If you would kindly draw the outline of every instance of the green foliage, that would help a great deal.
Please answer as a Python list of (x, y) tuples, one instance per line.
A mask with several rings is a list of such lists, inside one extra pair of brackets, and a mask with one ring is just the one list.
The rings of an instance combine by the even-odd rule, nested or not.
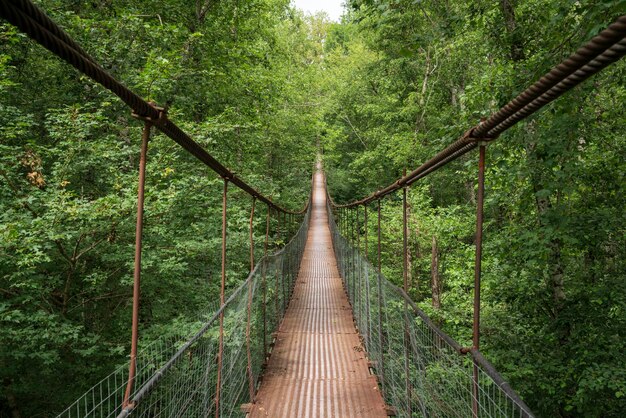
[[(7, 23), (0, 23), (0, 247), (0, 415), (54, 416), (100, 379), (128, 360), (137, 180), (141, 126), (115, 97), (28, 39)], [(310, 25), (283, 0), (254, 0), (233, 4), (226, 2), (198, 2), (200, 10), (178, 1), (72, 3), (44, 0), (39, 4), (103, 66), (141, 96), (169, 107), (169, 115), (214, 156), (263, 193), (289, 208), (300, 209), (307, 198), (315, 154), (317, 109), (309, 103), (319, 69), (311, 64), (319, 56), (319, 41), (310, 37)], [(140, 322), (141, 346), (164, 335), (198, 328), (200, 316), (219, 301), (221, 250), (221, 180), (169, 139), (154, 132), (148, 152)], [(250, 197), (233, 187), (229, 188), (227, 294), (248, 277)], [(254, 226), (255, 254), (257, 261), (263, 254), (267, 208), (257, 203)], [(270, 250), (287, 240), (272, 218)]]
[[(141, 1), (65, 2), (42, 0), (39, 4), (113, 74), (144, 97), (168, 106), (170, 117), (219, 160), (275, 200), (295, 209), (305, 202), (317, 145), (321, 148), (334, 200), (344, 203), (387, 185), (406, 169), (417, 166), (502, 105), (623, 12), (624, 1), (477, 1), (351, 0), (342, 24), (328, 22), (324, 15), (303, 17), (284, 0), (221, 2)], [(8, 23), (0, 25), (0, 415), (52, 416), (103, 376), (127, 361), (140, 126), (115, 97), (27, 39)], [(626, 66), (619, 62), (488, 146), (483, 283), (482, 349), (539, 416), (619, 417), (626, 408), (625, 340), (626, 319), (625, 134)], [(222, 182), (163, 135), (154, 134), (149, 149), (142, 280), (141, 331), (143, 345), (162, 335), (198, 328), (200, 316), (219, 299)], [(409, 193), (410, 294), (437, 323), (464, 345), (471, 339), (476, 155), (469, 155), (413, 185)], [(232, 187), (229, 194), (228, 292), (248, 275), (248, 228), (251, 199)], [(398, 284), (402, 283), (401, 197), (392, 196), (383, 201), (383, 273)], [(254, 230), (256, 259), (263, 255), (266, 207), (257, 204)], [(375, 209), (370, 206), (368, 226), (360, 229), (367, 239), (370, 259), (375, 260)], [(434, 305), (432, 260), (438, 263), (440, 307)], [(271, 248), (283, 245), (286, 237), (277, 233), (277, 218), (271, 222)], [(432, 370), (436, 384), (446, 370)], [(47, 393), (41, 387), (65, 388)]]
[[(624, 414), (624, 333), (626, 318), (624, 215), (625, 180), (624, 63), (620, 61), (535, 116), (509, 131), (488, 148), (483, 269), (482, 350), (539, 416), (617, 417)], [(325, 79), (328, 97), (323, 135), (328, 183), (335, 201), (344, 202), (359, 198), (391, 183), (406, 169), (417, 167), (507, 101), (623, 13), (624, 2), (515, 1), (511, 2), (429, 2), (402, 0), (351, 0), (345, 24), (329, 32), (325, 60), (330, 76)], [(422, 308), (462, 345), (471, 343), (474, 242), (476, 155), (469, 155), (411, 186), (409, 196), (410, 293)], [(402, 205), (398, 194), (383, 201), (383, 272), (400, 286), (402, 282)], [(441, 289), (441, 308), (434, 307), (431, 271), (434, 237)], [(375, 205), (369, 208), (368, 240), (371, 259), (375, 260), (376, 230)]]

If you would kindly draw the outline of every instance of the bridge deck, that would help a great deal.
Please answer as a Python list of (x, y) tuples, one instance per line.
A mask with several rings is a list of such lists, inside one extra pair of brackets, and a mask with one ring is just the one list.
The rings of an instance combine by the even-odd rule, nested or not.
[(353, 322), (352, 312), (339, 275), (333, 250), (327, 217), (326, 198), (322, 173), (315, 174), (312, 215), (308, 238), (293, 297), (278, 332), (276, 342), (250, 415), (256, 417), (386, 417), (384, 403), (374, 376), (370, 375), (366, 356)]

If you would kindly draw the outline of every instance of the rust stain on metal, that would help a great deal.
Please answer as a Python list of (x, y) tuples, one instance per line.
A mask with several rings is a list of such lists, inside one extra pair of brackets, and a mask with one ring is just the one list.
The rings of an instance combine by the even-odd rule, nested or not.
[(150, 138), (152, 123), (146, 121), (143, 130), (140, 157), (138, 188), (136, 229), (134, 276), (133, 299), (130, 364), (129, 368), (128, 381), (125, 392), (123, 404), (123, 408), (134, 407), (133, 403), (130, 399), (133, 390), (137, 366), (138, 334), (140, 292), (141, 270), (142, 240), (144, 217), (144, 207), (145, 185), (148, 143)]
[(315, 178), (312, 216), (309, 234), (293, 297), (276, 337), (276, 342), (250, 415), (257, 417), (388, 417), (376, 378), (369, 373), (369, 361), (360, 341), (353, 322), (352, 312), (343, 287), (334, 256), (327, 217), (324, 184), (321, 173), (317, 173)]

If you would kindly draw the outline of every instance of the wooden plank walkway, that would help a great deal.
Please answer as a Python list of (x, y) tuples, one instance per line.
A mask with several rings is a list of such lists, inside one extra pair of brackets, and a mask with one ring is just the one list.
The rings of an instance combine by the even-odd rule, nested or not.
[(317, 171), (314, 181), (313, 204), (309, 234), (293, 297), (277, 334), (276, 342), (250, 415), (254, 417), (386, 417), (385, 406), (377, 384), (376, 378), (369, 373), (367, 357), (354, 325), (352, 312), (339, 275), (333, 250), (328, 222), (323, 175)]

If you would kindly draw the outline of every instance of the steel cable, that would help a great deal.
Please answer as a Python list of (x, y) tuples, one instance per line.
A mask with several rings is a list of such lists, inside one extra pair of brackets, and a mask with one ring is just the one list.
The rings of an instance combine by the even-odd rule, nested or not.
[[(477, 349), (463, 350), (459, 344), (434, 324), (426, 314), (417, 307), (404, 290), (392, 284), (361, 255), (340, 232), (331, 211), (329, 202), (329, 224), (339, 270), (345, 284), (358, 328), (363, 338), (372, 367), (378, 375), (384, 397), (388, 405), (392, 406), (399, 417), (421, 416), (464, 417), (471, 416), (473, 403), (478, 404), (478, 417), (533, 417), (532, 412)], [(478, 373), (478, 395), (474, 396), (472, 388), (474, 366)], [(353, 291), (352, 285), (354, 278), (360, 275), (365, 277)], [(356, 301), (362, 298), (368, 298), (364, 305), (370, 308), (363, 310)], [(408, 325), (408, 352), (404, 331)], [(372, 321), (371, 317), (383, 316), (381, 321)], [(408, 373), (404, 359), (408, 355), (409, 361)], [(410, 383), (407, 389), (407, 378)], [(403, 309), (405, 303), (408, 309)]]
[(400, 178), (386, 187), (369, 195), (362, 199), (339, 205), (330, 199), (332, 207), (349, 208), (370, 203), (420, 179), (477, 147), (477, 142), (494, 140), (502, 133), (520, 121), (526, 118), (574, 87), (624, 56), (626, 52), (626, 16), (621, 16), (612, 24), (532, 85), (487, 119), (469, 130), (461, 137), (407, 175)]
[[(626, 16), (621, 16), (616, 21), (578, 50), (572, 55), (554, 68), (540, 79), (497, 112), (476, 127), (474, 133), (478, 137), (489, 136), (488, 133), (505, 120), (511, 117), (528, 104), (559, 83), (570, 75), (583, 67), (612, 46), (623, 39), (626, 34)], [(590, 72), (588, 76), (592, 76), (596, 72)]]
[(62, 41), (82, 55), (87, 59), (95, 63), (91, 57), (66, 33), (45, 14), (38, 6), (27, 0), (12, 0), (13, 6), (21, 10), (25, 15), (29, 16), (40, 25)]
[[(181, 333), (161, 338), (139, 349), (137, 360), (137, 371), (133, 393), (133, 407), (123, 409), (122, 402), (128, 376), (128, 368), (123, 366), (89, 390), (58, 416), (59, 418), (100, 417), (151, 417), (210, 416), (215, 414), (215, 401), (217, 377), (218, 319), (223, 311), (225, 331), (221, 389), (223, 398), (220, 407), (221, 416), (242, 416), (241, 405), (250, 402), (248, 387), (247, 355), (245, 347), (248, 300), (252, 298), (251, 342), (252, 370), (255, 386), (258, 386), (266, 358), (263, 340), (272, 341), (272, 335), (277, 329), (291, 294), (304, 252), (308, 231), (310, 211), (307, 211), (298, 230), (284, 248), (275, 253), (262, 257), (248, 277), (230, 296), (223, 305), (213, 304), (198, 318), (199, 328), (192, 335)], [(270, 303), (264, 307), (262, 287), (265, 282), (267, 297), (278, 299), (278, 305)]]
[(185, 149), (223, 178), (227, 179), (243, 191), (283, 213), (296, 214), (303, 214), (307, 209), (306, 204), (301, 211), (291, 211), (277, 205), (238, 177), (213, 157), (174, 123), (160, 110), (137, 95), (113, 77), (80, 48), (59, 26), (50, 19), (36, 6), (27, 0), (18, 0), (14, 3), (4, 0), (0, 2), (0, 15), (47, 49), (116, 95), (140, 117), (151, 121), (158, 129)]
[(555, 85), (522, 108), (495, 126), (487, 132), (486, 136), (490, 138), (494, 138), (498, 136), (507, 129), (521, 120), (526, 118), (547, 104), (553, 101), (560, 96), (607, 66), (623, 57), (626, 53), (626, 39), (622, 39), (617, 43), (570, 75)]

